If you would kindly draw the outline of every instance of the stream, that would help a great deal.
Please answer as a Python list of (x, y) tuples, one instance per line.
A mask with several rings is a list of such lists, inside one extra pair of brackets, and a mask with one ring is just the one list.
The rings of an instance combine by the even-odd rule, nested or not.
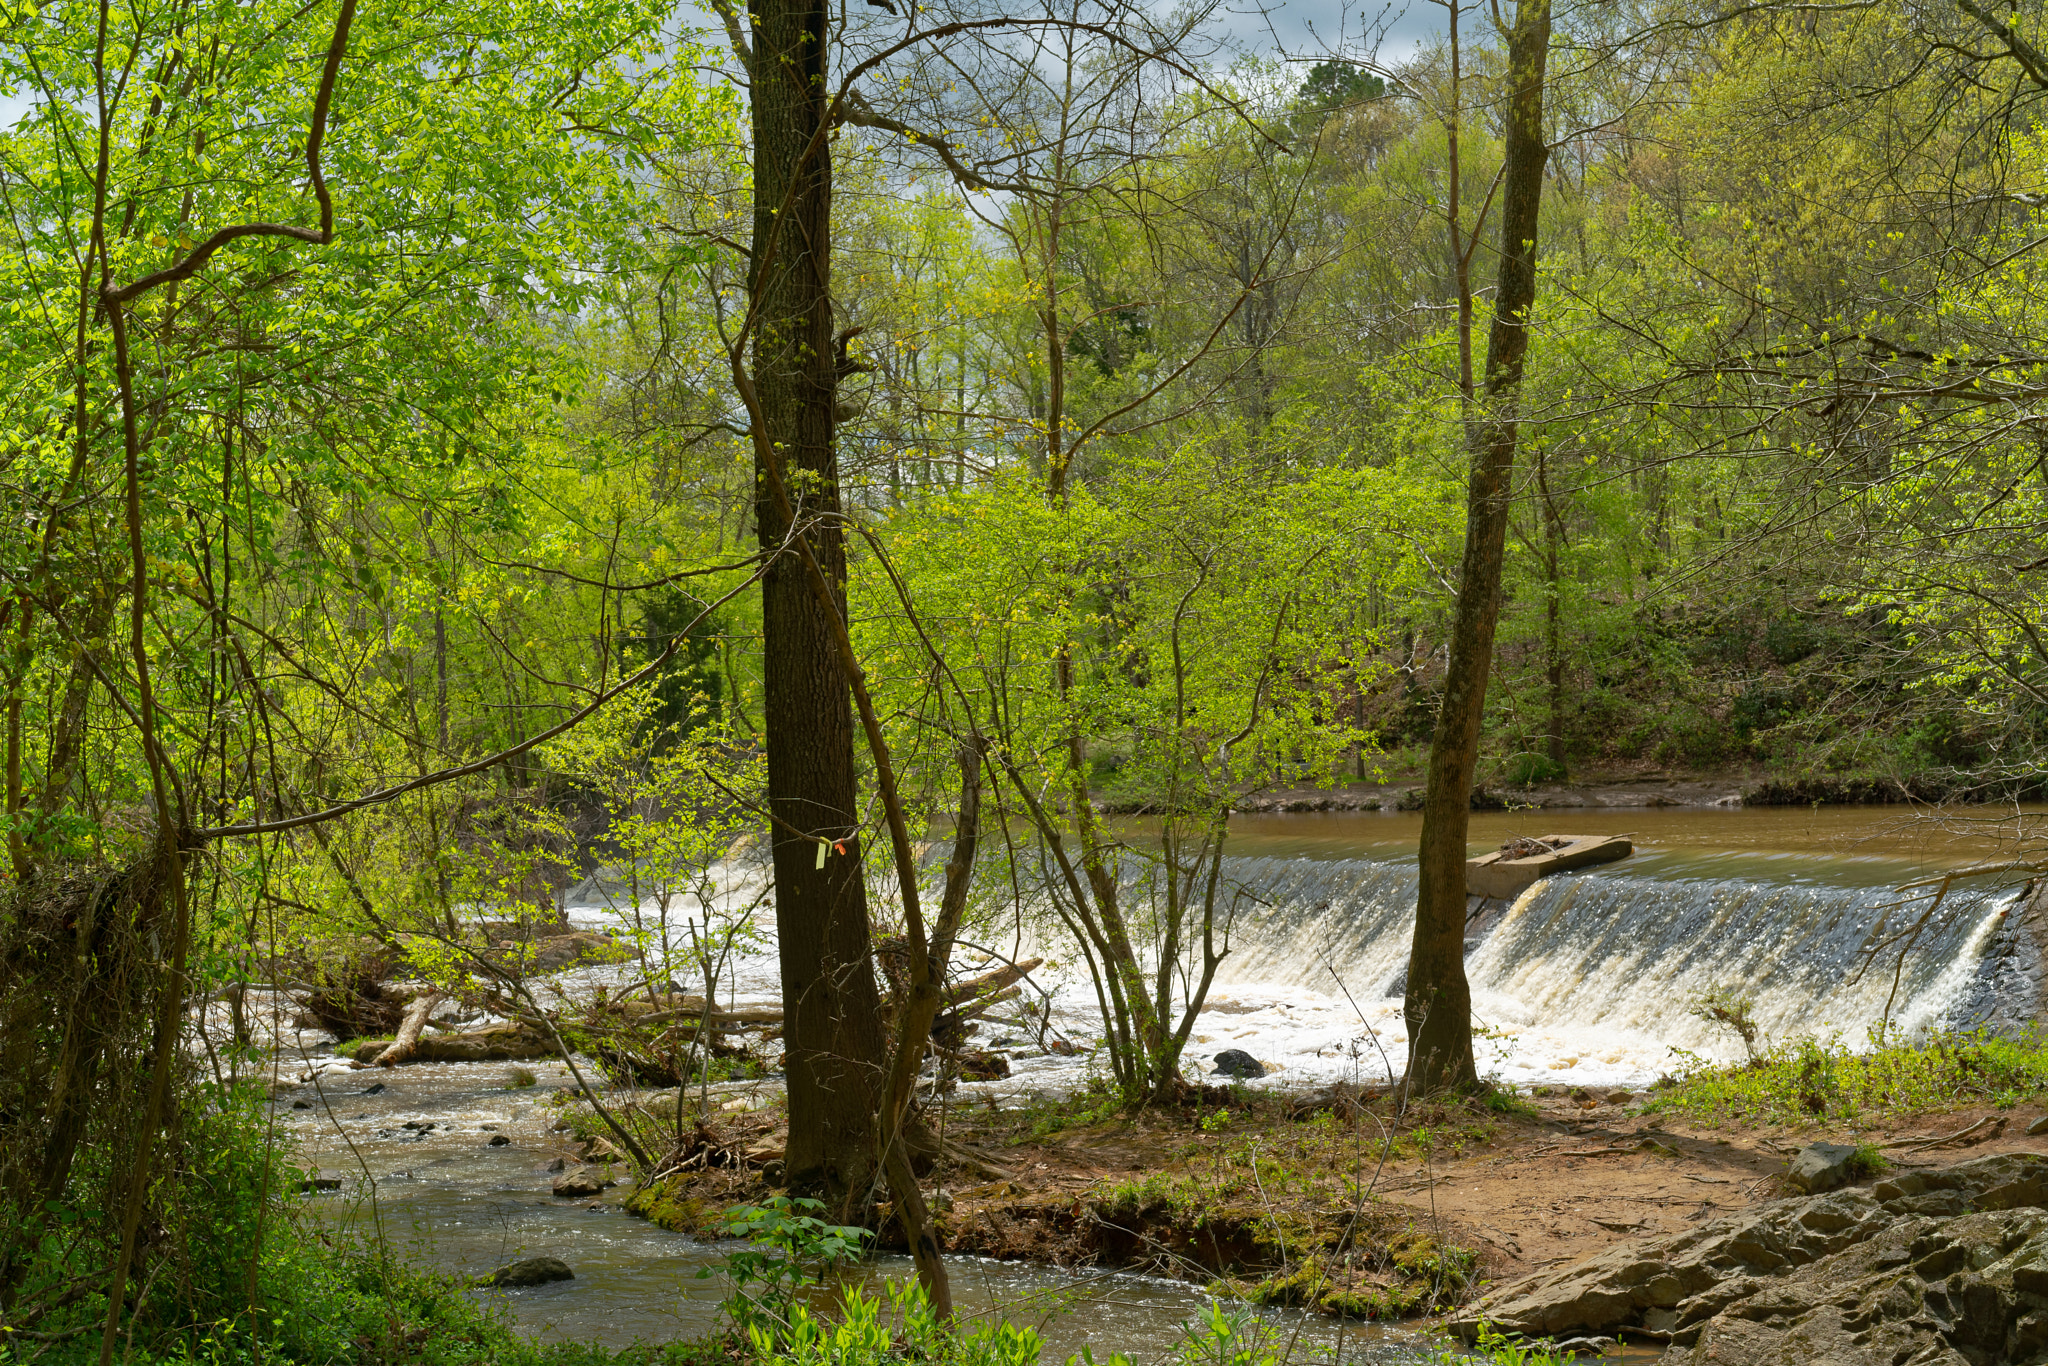
[[(1481, 1068), (1515, 1084), (1642, 1085), (1673, 1065), (1673, 1049), (1731, 1058), (1735, 1047), (1685, 1010), (1690, 993), (1733, 985), (1753, 994), (1770, 1037), (1836, 1033), (1853, 1040), (1883, 1013), (1908, 1029), (1965, 1026), (1986, 1007), (1993, 944), (2012, 894), (1987, 880), (1958, 885), (1943, 916), (1898, 973), (1857, 974), (1859, 950), (1893, 912), (1898, 884), (1994, 858), (2012, 823), (2048, 812), (2038, 806), (1944, 829), (1909, 821), (1903, 808), (1637, 808), (1474, 814), (1474, 854), (1517, 834), (1628, 833), (1638, 852), (1625, 862), (1543, 880), (1517, 898), (1496, 929), (1467, 949), (1475, 1012), (1489, 1028)], [(621, 1189), (584, 1201), (553, 1198), (548, 1163), (572, 1155), (543, 1099), (574, 1082), (560, 1064), (531, 1064), (538, 1086), (507, 1090), (508, 1063), (434, 1064), (352, 1072), (321, 1056), (327, 1036), (307, 1034), (279, 1060), (283, 1076), (312, 1082), (280, 1093), (276, 1113), (307, 1166), (342, 1184), (313, 1198), (333, 1218), (377, 1223), (395, 1248), (442, 1270), (477, 1276), (522, 1256), (557, 1255), (575, 1270), (574, 1281), (487, 1294), (535, 1337), (621, 1344), (702, 1336), (715, 1328), (723, 1247), (657, 1228), (620, 1210)], [(1295, 1089), (1338, 1079), (1377, 1081), (1405, 1064), (1399, 986), (1412, 919), (1417, 815), (1352, 812), (1246, 816), (1235, 820), (1226, 873), (1243, 895), (1231, 946), (1190, 1049), (1197, 1061), (1224, 1047), (1250, 1050), (1271, 1072), (1253, 1086)], [(1159, 1359), (1207, 1305), (1194, 1287), (1150, 1278), (951, 1258), (962, 1313), (997, 1313), (1042, 1332), (1049, 1364), (1084, 1350)], [(1012, 1104), (1079, 1084), (1086, 1062), (1039, 1051), (1024, 1018), (987, 1023), (978, 1041), (1009, 1053), (1009, 1079), (961, 1086), (962, 1099)], [(1282, 1311), (1270, 1323), (1349, 1362), (1421, 1361), (1416, 1334)], [(1042, 971), (1053, 1026), (1075, 1038), (1099, 1029), (1085, 975)], [(776, 1000), (773, 945), (734, 964), (721, 998), (736, 1005)], [(636, 912), (595, 879), (567, 899), (568, 918), (588, 928), (616, 928)], [(571, 994), (624, 981), (625, 968), (574, 969), (560, 979)], [(994, 949), (1012, 958), (1045, 951), (1023, 917)], [(895, 1282), (912, 1277), (908, 1258), (881, 1257), (868, 1274)], [(747, 900), (760, 874), (730, 869), (724, 897)]]
[[(413, 1065), (387, 1071), (332, 1072), (279, 1098), (279, 1125), (295, 1139), (301, 1164), (342, 1185), (314, 1196), (321, 1214), (380, 1232), (394, 1251), (424, 1265), (473, 1278), (519, 1258), (551, 1254), (570, 1264), (576, 1279), (543, 1286), (474, 1292), (504, 1306), (520, 1329), (542, 1340), (594, 1341), (613, 1346), (701, 1337), (717, 1329), (721, 1257), (739, 1244), (697, 1241), (623, 1212), (621, 1186), (594, 1200), (552, 1197), (552, 1160), (576, 1161), (573, 1146), (551, 1130), (557, 1111), (544, 1103), (550, 1091), (574, 1089), (572, 1076), (561, 1065), (526, 1064), (539, 1080), (532, 1089), (505, 1089), (509, 1063)], [(1099, 1360), (1119, 1350), (1142, 1362), (1160, 1356), (1181, 1338), (1181, 1324), (1204, 1314), (1209, 1301), (1192, 1286), (1150, 1277), (1094, 1270), (1075, 1274), (1035, 1264), (950, 1257), (957, 1307), (966, 1319), (994, 1314), (1041, 1332), (1048, 1364), (1088, 1349)], [(1287, 1311), (1265, 1313), (1272, 1327), (1324, 1348), (1327, 1360), (1393, 1364), (1426, 1359), (1419, 1334)], [(885, 1254), (865, 1269), (869, 1293), (916, 1278), (908, 1257)]]

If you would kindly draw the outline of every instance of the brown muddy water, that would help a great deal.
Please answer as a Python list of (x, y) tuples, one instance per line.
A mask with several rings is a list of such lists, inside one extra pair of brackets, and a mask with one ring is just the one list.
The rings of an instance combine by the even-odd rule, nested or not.
[[(1649, 877), (1732, 878), (1861, 886), (1884, 885), (2010, 857), (2022, 845), (2048, 837), (2048, 803), (1921, 812), (1905, 806), (1575, 808), (1472, 813), (1469, 852), (1476, 857), (1517, 836), (1604, 834), (1627, 835), (1637, 847), (1633, 858), (1610, 869)], [(1229, 851), (1247, 857), (1414, 859), (1420, 836), (1420, 813), (1331, 812), (1239, 815), (1232, 818)]]

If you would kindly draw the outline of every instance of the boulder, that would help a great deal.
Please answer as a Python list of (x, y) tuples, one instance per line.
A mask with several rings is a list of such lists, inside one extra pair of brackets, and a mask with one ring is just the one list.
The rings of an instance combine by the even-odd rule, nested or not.
[(958, 1055), (961, 1079), (969, 1081), (983, 1081), (1005, 1079), (1011, 1075), (1011, 1068), (1007, 1057), (1002, 1053), (989, 1050), (969, 1050)]
[(508, 1137), (502, 1134), (493, 1134), (487, 1141), (486, 1146), (495, 1147), (499, 1147), (508, 1146), (511, 1141)]
[(500, 1268), (477, 1282), (479, 1286), (501, 1288), (524, 1287), (574, 1279), (574, 1272), (560, 1259), (548, 1255), (519, 1260)]
[(1239, 1080), (1255, 1079), (1266, 1075), (1266, 1067), (1244, 1050), (1230, 1049), (1215, 1055), (1212, 1075), (1226, 1076)]
[(1854, 1146), (1817, 1141), (1799, 1150), (1787, 1173), (1788, 1182), (1808, 1193), (1820, 1193), (1847, 1185), (1854, 1179), (1858, 1151)]
[(1469, 1341), (1482, 1321), (1505, 1333), (1552, 1337), (1607, 1336), (1670, 1344), (1666, 1366), (1892, 1365), (1901, 1362), (2048, 1364), (2048, 1156), (2004, 1153), (1942, 1169), (1904, 1173), (1873, 1185), (1773, 1200), (1683, 1233), (1628, 1242), (1567, 1267), (1543, 1271), (1489, 1291), (1450, 1324)]
[(573, 1198), (586, 1198), (601, 1194), (605, 1184), (599, 1171), (592, 1168), (583, 1168), (566, 1172), (552, 1183), (552, 1192), (556, 1197)]

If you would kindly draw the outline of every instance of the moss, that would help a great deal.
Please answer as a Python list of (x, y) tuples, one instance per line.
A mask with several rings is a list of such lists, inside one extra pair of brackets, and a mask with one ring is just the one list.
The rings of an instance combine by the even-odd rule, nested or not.
[(1409, 1285), (1366, 1285), (1325, 1291), (1317, 1301), (1317, 1308), (1331, 1315), (1377, 1320), (1400, 1319), (1417, 1311), (1427, 1297), (1423, 1289)]
[(716, 1233), (722, 1211), (709, 1208), (704, 1201), (688, 1193), (686, 1185), (682, 1182), (661, 1181), (639, 1186), (625, 1200), (626, 1210), (660, 1227), (674, 1231), (706, 1236)]
[(1474, 1250), (1438, 1242), (1420, 1230), (1412, 1229), (1388, 1243), (1388, 1254), (1394, 1266), (1413, 1277), (1422, 1278), (1446, 1289), (1463, 1289), (1469, 1282), (1478, 1261)]

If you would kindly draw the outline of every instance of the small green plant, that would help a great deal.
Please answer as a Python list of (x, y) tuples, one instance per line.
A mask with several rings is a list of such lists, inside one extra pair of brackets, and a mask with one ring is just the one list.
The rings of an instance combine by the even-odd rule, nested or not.
[(1228, 1109), (1219, 1109), (1203, 1115), (1200, 1121), (1200, 1128), (1206, 1133), (1215, 1133), (1227, 1127), (1232, 1119), (1232, 1112)]
[(1577, 1359), (1569, 1353), (1560, 1354), (1545, 1343), (1531, 1343), (1524, 1339), (1503, 1334), (1486, 1321), (1480, 1320), (1472, 1347), (1444, 1346), (1433, 1360), (1443, 1366), (1523, 1366), (1570, 1366)]
[(1845, 1171), (1851, 1180), (1860, 1180), (1882, 1174), (1890, 1168), (1890, 1162), (1877, 1145), (1865, 1142), (1857, 1145), (1853, 1154), (1845, 1165)]
[[(827, 1208), (817, 1199), (777, 1195), (762, 1206), (740, 1206), (728, 1210), (718, 1229), (724, 1236), (747, 1239), (748, 1247), (726, 1255), (722, 1268), (732, 1287), (721, 1307), (750, 1340), (758, 1329), (775, 1336), (792, 1326), (796, 1298), (805, 1287), (820, 1283), (842, 1264), (859, 1258), (869, 1234), (864, 1228), (830, 1225), (817, 1216)], [(699, 1279), (718, 1274), (710, 1267), (698, 1272)]]
[(1181, 1337), (1168, 1360), (1175, 1366), (1284, 1366), (1289, 1357), (1289, 1336), (1247, 1306), (1226, 1307), (1212, 1299), (1201, 1318), (1181, 1323)]
[(504, 1089), (527, 1089), (537, 1085), (537, 1076), (530, 1068), (515, 1066), (508, 1071), (503, 1085)]
[(1688, 1014), (1723, 1028), (1739, 1037), (1751, 1066), (1758, 1064), (1761, 1027), (1754, 1018), (1755, 999), (1726, 988), (1718, 988), (1695, 995), (1688, 1004)]
[[(1043, 1346), (1036, 1332), (998, 1321), (964, 1333), (936, 1320), (920, 1286), (913, 1283), (888, 1286), (886, 1311), (882, 1300), (855, 1290), (849, 1293), (836, 1320), (816, 1315), (805, 1304), (792, 1304), (786, 1324), (779, 1332), (759, 1323), (748, 1327), (747, 1336), (755, 1366), (895, 1366), (899, 1363), (918, 1363), (922, 1366), (1037, 1366)], [(1125, 1366), (1126, 1359), (1118, 1355), (1102, 1366)]]

